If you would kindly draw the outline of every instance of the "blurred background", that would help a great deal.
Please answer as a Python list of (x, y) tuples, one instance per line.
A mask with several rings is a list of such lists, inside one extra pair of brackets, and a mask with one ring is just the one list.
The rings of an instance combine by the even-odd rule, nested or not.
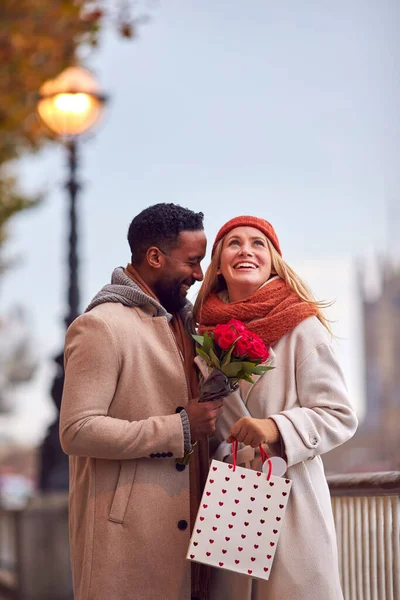
[(204, 213), (206, 233), (211, 243), (219, 227), (232, 216), (251, 214), (270, 220), (279, 235), (284, 258), (309, 283), (317, 298), (335, 301), (328, 311), (337, 338), (334, 342), (361, 425), (353, 440), (323, 458), (328, 474), (400, 470), (399, 446), (400, 398), (400, 112), (399, 42), (400, 6), (396, 0), (289, 1), (282, 3), (254, 0), (248, 4), (238, 0), (133, 2), (122, 0), (1, 0), (0, 21), (0, 497), (4, 507), (25, 507), (28, 498), (48, 492), (64, 492), (68, 485), (68, 462), (58, 446), (58, 410), (62, 388), (62, 356), (65, 328), (109, 279), (113, 269), (130, 261), (126, 233), (131, 219), (145, 207), (160, 202), (173, 202)]

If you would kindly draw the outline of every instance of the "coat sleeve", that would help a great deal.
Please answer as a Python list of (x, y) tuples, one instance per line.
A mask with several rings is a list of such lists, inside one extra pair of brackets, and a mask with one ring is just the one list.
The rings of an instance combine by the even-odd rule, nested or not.
[(315, 348), (297, 368), (296, 377), (297, 394), (299, 405), (293, 408), (271, 416), (279, 429), (287, 461), (289, 466), (325, 453), (333, 449), (351, 438), (355, 432), (358, 422), (350, 401), (341, 369), (329, 344), (323, 343)]
[[(107, 324), (100, 316), (87, 313), (75, 320), (68, 330), (66, 338), (65, 355), (65, 380), (60, 415), (60, 438), (63, 451), (68, 454), (105, 459), (131, 459), (147, 457), (152, 453), (164, 453), (171, 452), (174, 457), (182, 457), (184, 453), (184, 438), (182, 422), (179, 414), (152, 417), (137, 421), (130, 421), (110, 416), (109, 412), (116, 390), (120, 373), (120, 355), (112, 332)], [(133, 387), (131, 402), (135, 403), (135, 393)]]

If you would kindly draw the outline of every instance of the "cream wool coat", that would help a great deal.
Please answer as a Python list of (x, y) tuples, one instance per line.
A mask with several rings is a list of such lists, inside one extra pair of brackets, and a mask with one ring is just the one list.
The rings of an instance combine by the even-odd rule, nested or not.
[[(343, 596), (339, 581), (336, 540), (329, 490), (326, 482), (321, 455), (348, 440), (356, 430), (357, 420), (351, 405), (340, 368), (335, 358), (326, 331), (316, 317), (309, 317), (273, 346), (271, 363), (275, 368), (263, 374), (254, 385), (242, 381), (240, 392), (236, 392), (224, 401), (223, 412), (217, 423), (217, 434), (220, 440), (226, 439), (233, 423), (243, 416), (250, 415), (257, 418), (271, 417), (279, 428), (282, 444), (266, 450), (272, 454), (284, 456), (288, 464), (287, 475), (293, 484), (269, 582), (258, 581), (220, 569), (213, 569), (211, 600), (342, 600)], [(238, 462), (242, 463), (253, 458), (252, 466), (260, 471), (260, 459), (249, 446), (239, 451)], [(222, 442), (215, 458), (231, 462), (230, 445)], [(240, 394), (247, 405), (247, 410), (240, 398)]]
[(133, 308), (110, 302), (98, 306), (75, 320), (68, 330), (65, 349), (66, 375), (61, 411), (60, 434), (63, 450), (70, 455), (70, 536), (75, 600), (190, 600), (190, 564), (185, 560), (191, 528), (178, 529), (179, 521), (190, 522), (188, 467), (180, 473), (175, 469), (175, 458), (184, 455), (184, 436), (180, 415), (175, 412), (177, 407), (187, 405), (188, 396), (183, 364), (166, 318), (153, 316), (155, 307)]

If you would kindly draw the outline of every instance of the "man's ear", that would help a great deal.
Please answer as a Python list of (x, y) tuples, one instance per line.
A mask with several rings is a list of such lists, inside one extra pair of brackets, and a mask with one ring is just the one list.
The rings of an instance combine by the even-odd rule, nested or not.
[(146, 253), (146, 259), (150, 267), (158, 269), (164, 266), (165, 262), (165, 258), (163, 254), (158, 248), (154, 246), (149, 248)]

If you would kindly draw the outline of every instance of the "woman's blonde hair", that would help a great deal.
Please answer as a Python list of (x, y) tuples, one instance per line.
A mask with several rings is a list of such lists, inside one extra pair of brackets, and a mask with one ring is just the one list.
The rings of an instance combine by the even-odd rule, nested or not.
[[(329, 321), (322, 311), (331, 306), (334, 302), (324, 301), (318, 301), (314, 296), (309, 288), (295, 272), (282, 258), (268, 238), (266, 239), (271, 256), (272, 268), (272, 273), (277, 275), (286, 282), (293, 292), (297, 294), (300, 299), (314, 305), (317, 310), (317, 317), (329, 333), (333, 336)], [(201, 322), (201, 313), (202, 307), (205, 301), (211, 293), (218, 293), (227, 289), (225, 281), (222, 275), (218, 274), (220, 266), (220, 260), (225, 238), (224, 236), (217, 244), (209, 266), (207, 269), (203, 282), (196, 299), (194, 306), (194, 315), (197, 322)]]

